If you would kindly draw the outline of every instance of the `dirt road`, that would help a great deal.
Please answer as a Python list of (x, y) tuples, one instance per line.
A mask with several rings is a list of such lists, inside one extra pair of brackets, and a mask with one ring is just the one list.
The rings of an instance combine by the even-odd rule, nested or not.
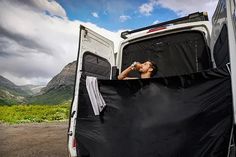
[(0, 157), (67, 157), (67, 132), (68, 122), (58, 122), (56, 123), (50, 123), (30, 124), (8, 125), (4, 124), (0, 124)]

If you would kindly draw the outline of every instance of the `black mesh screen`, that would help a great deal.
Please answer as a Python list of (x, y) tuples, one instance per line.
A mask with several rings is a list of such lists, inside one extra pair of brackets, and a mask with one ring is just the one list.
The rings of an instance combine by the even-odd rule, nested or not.
[(228, 32), (227, 27), (228, 26), (224, 25), (218, 38), (214, 46), (214, 53), (213, 51), (215, 62), (217, 67), (221, 67), (228, 63), (229, 61), (229, 54), (228, 37)]
[[(177, 33), (163, 36), (150, 39), (133, 43), (128, 45), (123, 49), (122, 64), (122, 70), (128, 67), (131, 63), (135, 61), (144, 62), (148, 60), (152, 60), (152, 61), (156, 62), (157, 66), (159, 70), (157, 76), (171, 76), (191, 73), (211, 68), (212, 66), (209, 48), (206, 44), (205, 38), (202, 32), (196, 31), (187, 31), (185, 32)], [(136, 76), (139, 74), (131, 73), (130, 77), (131, 76)]]
[(83, 57), (83, 63), (82, 70), (85, 75), (90, 76), (94, 76), (99, 78), (100, 79), (109, 79), (110, 77), (111, 66), (109, 62), (105, 59), (93, 54), (89, 52), (86, 52)]

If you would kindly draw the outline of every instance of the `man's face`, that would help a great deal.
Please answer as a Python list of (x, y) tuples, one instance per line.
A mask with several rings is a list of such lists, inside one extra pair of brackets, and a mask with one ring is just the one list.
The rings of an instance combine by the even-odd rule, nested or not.
[(141, 68), (138, 70), (142, 73), (145, 73), (152, 70), (152, 65), (151, 67), (152, 63), (148, 61), (146, 62), (145, 62), (141, 64)]

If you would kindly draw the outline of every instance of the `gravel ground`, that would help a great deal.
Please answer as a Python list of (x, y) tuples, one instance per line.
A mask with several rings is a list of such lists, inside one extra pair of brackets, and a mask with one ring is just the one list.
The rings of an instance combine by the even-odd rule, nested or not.
[(34, 124), (36, 123), (14, 125), (0, 124), (0, 157), (67, 157), (67, 134), (68, 122), (55, 122), (51, 123), (42, 123)]

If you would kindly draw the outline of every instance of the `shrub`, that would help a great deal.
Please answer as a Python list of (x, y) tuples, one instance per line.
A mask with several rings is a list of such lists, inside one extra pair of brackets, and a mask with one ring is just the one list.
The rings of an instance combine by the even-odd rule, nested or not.
[(0, 122), (3, 123), (8, 123), (13, 124), (17, 123), (21, 123), (38, 122), (36, 123), (43, 122), (63, 120), (67, 120), (68, 119), (70, 103), (65, 103), (65, 104), (57, 105), (20, 105), (4, 106), (0, 106)]

